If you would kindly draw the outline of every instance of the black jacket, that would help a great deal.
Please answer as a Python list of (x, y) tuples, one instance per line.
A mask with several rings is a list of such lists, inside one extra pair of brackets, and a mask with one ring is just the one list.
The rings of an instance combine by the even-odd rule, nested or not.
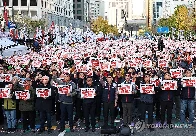
[[(96, 96), (93, 98), (84, 98), (83, 101), (84, 105), (86, 103), (95, 103), (96, 101)], [(86, 84), (85, 83), (84, 88), (95, 88), (96, 91), (95, 92), (97, 96), (99, 93), (97, 89), (97, 85), (96, 87), (94, 84), (91, 86), (89, 86)]]
[(113, 82), (110, 86), (107, 82), (103, 88), (102, 97), (102, 101), (107, 103), (108, 102), (115, 102), (116, 96), (115, 98), (116, 92), (116, 87), (115, 87)]
[[(154, 94), (147, 94), (141, 93), (140, 96), (140, 101), (142, 102), (149, 103), (153, 103), (154, 98)], [(147, 84), (144, 82), (142, 82), (142, 84)]]
[[(121, 102), (124, 103), (131, 103), (135, 100), (134, 99), (135, 94), (122, 94), (121, 97)], [(123, 83), (124, 84), (130, 84), (133, 82), (131, 81), (127, 83), (126, 82), (125, 80)], [(132, 84), (132, 86), (133, 86), (133, 85)], [(132, 88), (133, 90), (133, 87)], [(135, 91), (136, 91), (136, 90), (135, 89)]]
[(181, 99), (185, 100), (183, 99), (189, 99), (194, 100), (195, 98), (195, 87), (182, 87), (181, 90), (181, 94), (180, 95)]
[(163, 101), (173, 101), (175, 93), (176, 90), (161, 90), (160, 93), (160, 100)]
[(54, 89), (56, 88), (48, 84), (49, 85), (45, 86), (42, 84), (37, 87), (38, 88), (47, 88), (51, 89), (51, 96), (45, 99), (40, 97), (36, 97), (36, 105), (35, 103), (36, 110), (40, 111), (44, 111), (51, 112), (53, 106), (53, 102), (55, 98), (55, 92)]

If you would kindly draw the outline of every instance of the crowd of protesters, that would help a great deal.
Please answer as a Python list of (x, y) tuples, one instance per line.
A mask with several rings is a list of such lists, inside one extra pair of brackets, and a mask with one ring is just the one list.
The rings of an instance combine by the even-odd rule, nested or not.
[[(38, 114), (41, 121), (39, 121), (40, 127), (37, 133), (42, 134), (45, 130), (45, 123), (47, 120), (47, 133), (52, 133), (51, 116), (56, 115), (56, 124), (60, 123), (59, 131), (64, 132), (66, 123), (69, 122), (70, 131), (74, 133), (74, 127), (75, 123), (79, 124), (80, 122), (85, 124), (85, 132), (88, 132), (91, 126), (93, 132), (95, 132), (96, 122), (100, 122), (103, 108), (104, 126), (110, 125), (115, 126), (114, 122), (118, 115), (122, 118), (124, 125), (130, 125), (134, 120), (135, 111), (140, 120), (145, 122), (146, 116), (146, 111), (148, 111), (148, 120), (147, 124), (152, 124), (156, 122), (152, 120), (155, 113), (156, 121), (163, 125), (165, 121), (165, 115), (167, 115), (167, 124), (172, 124), (173, 119), (172, 114), (175, 110), (175, 118), (185, 124), (187, 123), (193, 125), (194, 118), (195, 90), (194, 86), (188, 87), (181, 84), (181, 78), (185, 77), (195, 77), (195, 61), (194, 57), (195, 45), (193, 42), (183, 41), (173, 41), (164, 39), (162, 44), (149, 40), (120, 41), (120, 40), (115, 41), (111, 40), (99, 42), (81, 43), (72, 47), (68, 46), (44, 46), (39, 53), (33, 51), (24, 55), (15, 55), (8, 58), (2, 58), (0, 62), (0, 74), (11, 74), (13, 79), (9, 82), (0, 82), (0, 88), (10, 88), (11, 92), (8, 98), (0, 99), (2, 106), (2, 110), (0, 107), (0, 120), (1, 124), (7, 125), (7, 132), (12, 133), (16, 131), (19, 120), (21, 120), (23, 125), (23, 132), (27, 132), (30, 128), (31, 132), (36, 132), (35, 127), (35, 119)], [(151, 78), (156, 78), (162, 80), (174, 80), (178, 82), (176, 90), (163, 90), (163, 86), (155, 87), (155, 94), (148, 94), (140, 93), (140, 84), (151, 84)], [(92, 74), (78, 69), (78, 59), (81, 67), (90, 63), (91, 56), (95, 59), (100, 60), (99, 65), (102, 63), (101, 60), (108, 62), (113, 58), (120, 60), (121, 66), (110, 66), (107, 70), (100, 66), (91, 65)], [(80, 88), (95, 88), (94, 98), (81, 98)], [(133, 92), (132, 94), (119, 94), (118, 86), (124, 84), (131, 84)], [(46, 88), (51, 89), (51, 94), (47, 97), (37, 97), (36, 92), (36, 88)], [(29, 90), (30, 94), (30, 99), (16, 99), (15, 92)], [(59, 94), (56, 84), (61, 85), (67, 85), (71, 86), (71, 92), (64, 94)], [(171, 76), (170, 69), (179, 69), (183, 69), (182, 77), (177, 79)], [(133, 65), (131, 56), (141, 59), (140, 64)], [(148, 67), (141, 64), (143, 60), (148, 60), (152, 61), (152, 65)], [(167, 63), (165, 66), (160, 66), (158, 62), (161, 59), (165, 59)], [(49, 63), (42, 62), (45, 60), (51, 60), (56, 57), (56, 60)], [(63, 66), (57, 62), (63, 60)], [(41, 65), (33, 63), (33, 61), (42, 63)], [(4, 122), (4, 114), (6, 117), (6, 122)], [(151, 126), (150, 131), (155, 130)], [(190, 119), (186, 123), (186, 118)], [(64, 69), (70, 70), (65, 72)], [(23, 78), (24, 82), (20, 83)], [(28, 61), (28, 63), (23, 63)]]

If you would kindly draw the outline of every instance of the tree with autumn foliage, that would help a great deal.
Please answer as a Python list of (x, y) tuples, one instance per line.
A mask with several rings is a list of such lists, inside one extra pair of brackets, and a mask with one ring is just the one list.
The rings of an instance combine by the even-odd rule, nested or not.
[(19, 29), (23, 28), (24, 25), (24, 23), (27, 28), (27, 31), (30, 33), (34, 33), (36, 29), (36, 28), (41, 26), (43, 29), (46, 25), (46, 21), (47, 20), (43, 19), (36, 20), (29, 17), (25, 16), (22, 17), (22, 16), (18, 14), (14, 16), (14, 18), (18, 28)]
[(174, 10), (174, 14), (173, 14), (175, 25), (174, 23), (174, 28), (177, 28), (177, 30), (181, 30), (188, 31), (190, 30), (192, 24), (191, 23), (191, 17), (189, 16), (189, 12), (187, 7), (183, 5), (179, 6), (177, 6), (175, 12)]
[(189, 11), (187, 7), (184, 5), (180, 5), (175, 8), (174, 14), (171, 14), (173, 15), (167, 18), (161, 18), (158, 22), (158, 26), (163, 26), (161, 27), (166, 26), (170, 28), (170, 31), (172, 27), (176, 29), (177, 31), (182, 30), (184, 30), (186, 32), (190, 31), (193, 24), (192, 18), (193, 17), (189, 15)]
[(92, 31), (97, 34), (100, 32), (104, 32), (102, 33), (107, 34), (113, 33), (111, 34), (117, 35), (118, 33), (118, 29), (115, 27), (117, 26), (109, 25), (107, 20), (103, 20), (105, 19), (102, 17), (98, 17), (98, 18), (92, 21), (91, 26)]

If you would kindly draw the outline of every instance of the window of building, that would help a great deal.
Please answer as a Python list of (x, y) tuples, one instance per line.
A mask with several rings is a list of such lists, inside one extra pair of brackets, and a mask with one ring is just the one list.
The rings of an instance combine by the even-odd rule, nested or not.
[(157, 6), (162, 6), (162, 2), (157, 2)]
[[(43, 7), (43, 0), (41, 1), (41, 6)], [(56, 7), (55, 7), (56, 8)], [(56, 10), (56, 9), (55, 9)]]
[(81, 2), (81, 0), (77, 0), (77, 2)]
[(156, 11), (159, 11), (159, 7), (160, 6), (156, 7)]
[(45, 1), (45, 9), (47, 7), (47, 3)]
[(18, 0), (14, 0), (13, 2), (13, 6), (18, 6)]
[(77, 16), (77, 19), (82, 20), (82, 17), (81, 16)]
[(77, 14), (82, 14), (82, 11), (81, 10), (77, 10)]
[[(35, 0), (30, 0), (30, 6), (37, 6), (37, 1)], [(15, 1), (16, 0), (14, 0), (14, 1)]]
[(73, 4), (73, 8), (75, 8), (75, 4)]
[(75, 10), (73, 10), (73, 14), (75, 14)]
[(81, 4), (77, 4), (77, 8), (81, 8)]
[(21, 0), (21, 6), (27, 6), (27, 0)]
[(69, 16), (71, 16), (71, 13), (69, 11)]
[(3, 0), (3, 6), (6, 2), (6, 6), (9, 6), (9, 0)]
[(112, 2), (112, 7), (116, 7), (116, 6), (115, 2)]

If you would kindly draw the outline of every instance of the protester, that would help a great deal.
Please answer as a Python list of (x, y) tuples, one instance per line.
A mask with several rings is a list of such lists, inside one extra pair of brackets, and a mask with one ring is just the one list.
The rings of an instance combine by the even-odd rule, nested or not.
[(83, 121), (84, 116), (83, 115), (83, 100), (81, 98), (80, 92), (80, 88), (84, 88), (85, 83), (86, 85), (85, 81), (86, 82), (85, 78), (85, 74), (81, 72), (79, 73), (78, 74), (77, 89), (77, 95), (75, 105), (76, 103), (76, 112), (75, 121), (79, 122), (78, 123), (79, 126), (80, 124), (80, 122)]
[(123, 121), (124, 125), (131, 125), (132, 121), (132, 116), (133, 112), (132, 114), (134, 107), (134, 95), (136, 91), (136, 87), (131, 80), (131, 73), (127, 72), (126, 74), (125, 72), (125, 81), (120, 84), (127, 84), (131, 85), (133, 93), (134, 94), (123, 94), (121, 95), (121, 99), (123, 110)]
[[(187, 108), (188, 108), (189, 117), (189, 121), (188, 123), (192, 125), (193, 125), (194, 118), (194, 114), (195, 102), (194, 103), (195, 95), (195, 87), (193, 86), (189, 86), (183, 85), (185, 83), (182, 82), (182, 86), (183, 86), (181, 92), (181, 111), (180, 118), (181, 116), (181, 121), (184, 125), (186, 123), (185, 120)], [(191, 77), (192, 75), (191, 70), (187, 69), (185, 72), (185, 77)]]
[[(96, 123), (95, 116), (96, 103), (96, 99), (95, 97), (93, 98), (84, 98), (83, 101), (83, 105), (84, 111), (83, 109), (85, 121), (85, 132), (88, 132), (90, 128), (89, 117), (90, 115), (91, 119), (91, 122), (92, 132), (95, 132), (95, 127)], [(86, 80), (86, 85), (85, 83), (84, 88), (90, 88), (95, 89), (95, 94), (91, 94), (95, 96), (99, 93), (96, 86), (93, 84), (93, 80), (92, 77), (87, 77)]]
[(73, 98), (76, 94), (76, 87), (75, 83), (70, 80), (70, 75), (69, 73), (65, 73), (64, 78), (64, 82), (60, 83), (60, 85), (68, 85), (70, 88), (70, 92), (68, 92), (64, 94), (58, 94), (58, 98), (57, 98), (60, 103), (61, 117), (60, 127), (60, 132), (63, 132), (65, 129), (65, 117), (66, 113), (68, 115), (69, 123), (70, 128), (71, 132), (74, 132), (73, 125)]
[[(161, 129), (164, 128), (165, 114), (167, 108), (167, 123), (171, 129), (173, 128), (172, 124), (171, 120), (172, 122), (172, 112), (173, 104), (174, 94), (176, 90), (164, 90), (164, 86), (161, 86), (161, 88), (162, 90), (160, 95), (161, 99), (160, 97), (161, 101), (161, 126), (162, 124)], [(166, 72), (164, 76), (164, 80), (172, 80), (171, 75), (169, 72)], [(170, 88), (165, 88), (168, 89)]]
[(29, 130), (28, 125), (30, 125), (31, 131), (31, 132), (35, 132), (35, 113), (36, 115), (35, 110), (35, 97), (36, 93), (32, 86), (32, 82), (30, 78), (26, 78), (25, 81), (24, 91), (28, 90), (30, 93), (30, 97), (31, 98), (27, 99), (20, 100), (19, 105), (19, 110), (21, 111), (23, 119), (22, 121), (23, 123), (23, 132), (25, 132)]
[[(185, 122), (187, 111), (189, 116), (189, 123), (193, 125), (193, 112), (194, 106), (193, 102), (195, 95), (193, 92), (193, 86), (185, 86), (178, 84), (186, 77), (194, 80), (186, 80), (194, 85), (196, 84), (195, 75), (195, 66), (196, 62), (195, 55), (195, 43), (188, 41), (174, 41), (161, 36), (159, 43), (155, 41), (147, 39), (127, 40), (109, 40), (103, 41), (107, 38), (102, 38), (98, 39), (90, 30), (83, 34), (77, 34), (70, 30), (66, 35), (64, 41), (61, 45), (56, 43), (60, 43), (58, 34), (54, 40), (52, 31), (50, 35), (51, 41), (53, 45), (45, 45), (44, 41), (49, 42), (40, 35), (38, 52), (31, 50), (27, 53), (22, 55), (16, 54), (9, 57), (0, 56), (0, 84), (1, 88), (5, 88), (13, 80), (17, 79), (14, 86), (21, 87), (25, 87), (23, 82), (25, 78), (27, 83), (31, 84), (29, 90), (36, 91), (35, 104), (33, 107), (32, 95), (29, 100), (20, 100), (19, 108), (17, 104), (19, 100), (15, 100), (15, 91), (22, 91), (25, 89), (12, 89), (10, 94), (5, 93), (5, 97), (0, 92), (1, 100), (5, 101), (4, 107), (6, 116), (13, 114), (7, 118), (9, 132), (14, 129), (19, 123), (15, 123), (17, 114), (17, 120), (21, 118), (20, 113), (22, 113), (23, 127), (26, 133), (27, 125), (27, 119), (32, 121), (34, 116), (26, 117), (25, 113), (32, 113), (36, 111), (40, 117), (40, 122), (41, 126), (39, 132), (41, 134), (44, 130), (44, 124), (47, 118), (48, 133), (51, 133), (51, 117), (56, 114), (56, 127), (60, 120), (60, 132), (65, 132), (65, 124), (69, 119), (69, 127), (73, 133), (75, 124), (77, 129), (81, 129), (81, 125), (76, 125), (73, 121), (73, 116), (77, 124), (81, 124), (84, 119), (85, 131), (88, 132), (91, 124), (93, 133), (96, 128), (96, 120), (101, 123), (101, 113), (103, 107), (104, 125), (108, 125), (109, 117), (112, 126), (116, 125), (113, 120), (118, 119), (122, 120), (123, 124), (130, 125), (133, 120), (139, 119), (145, 121), (146, 117), (146, 111), (148, 111), (148, 124), (152, 124), (153, 112), (155, 113), (156, 123), (160, 120), (163, 126), (165, 119), (165, 113), (167, 110), (167, 124), (172, 124), (172, 113), (175, 113), (175, 118), (180, 120), (183, 124)], [(155, 87), (149, 91), (150, 93), (142, 94), (141, 84), (147, 85), (152, 83)], [(82, 93), (87, 94), (92, 90), (96, 92), (91, 99), (86, 95), (85, 98), (81, 97), (82, 88), (88, 90)], [(127, 84), (132, 86), (134, 93), (128, 88), (124, 88), (127, 93), (121, 93), (117, 95), (123, 88), (122, 86)], [(34, 122), (30, 121), (30, 128), (35, 129)], [(71, 91), (70, 93), (62, 94), (63, 90), (67, 90)], [(187, 103), (192, 103), (187, 109), (187, 107)], [(152, 78), (157, 78), (155, 83)], [(28, 109), (24, 104), (29, 104)], [(70, 88), (66, 85), (72, 84)], [(149, 94), (154, 91), (156, 94)], [(88, 121), (91, 116), (91, 123)], [(186, 76), (183, 77), (184, 70)], [(9, 105), (12, 101), (14, 105)], [(165, 80), (169, 82), (166, 85)], [(170, 85), (170, 89), (166, 86)]]
[[(148, 111), (148, 122), (150, 131), (153, 131), (154, 129), (154, 128), (150, 126), (151, 124), (152, 126), (153, 120), (153, 105), (154, 107), (153, 103), (154, 99), (154, 94), (151, 94), (141, 93), (140, 97), (141, 103), (141, 115), (142, 113), (141, 118), (142, 119), (140, 120), (145, 121), (146, 111)], [(144, 80), (142, 84), (148, 84), (146, 85), (150, 84), (150, 76), (149, 74), (145, 74), (144, 76)]]
[(51, 124), (51, 118), (52, 104), (53, 100), (55, 97), (54, 87), (50, 85), (49, 78), (48, 76), (43, 76), (41, 79), (41, 83), (43, 83), (36, 87), (36, 89), (44, 88), (45, 89), (50, 89), (50, 91), (51, 91), (49, 96), (37, 97), (36, 100), (36, 106), (35, 104), (36, 110), (40, 112), (40, 128), (38, 132), (39, 132), (39, 134), (43, 133), (45, 130), (44, 123), (45, 125), (45, 120), (47, 117), (47, 128), (48, 134), (52, 133), (51, 128), (52, 127)]
[(111, 121), (111, 126), (114, 126), (115, 114), (115, 108), (117, 105), (118, 97), (117, 92), (118, 94), (117, 89), (117, 84), (113, 82), (112, 74), (108, 74), (107, 77), (107, 81), (105, 82), (102, 81), (102, 86), (104, 87), (102, 95), (103, 107), (104, 122), (104, 126), (108, 127), (108, 115), (109, 117), (108, 113), (110, 113)]
[(15, 76), (14, 78), (13, 76), (12, 83), (13, 84), (9, 84), (8, 87), (9, 89), (10, 87), (11, 92), (9, 96), (9, 98), (5, 99), (4, 100), (4, 106), (5, 114), (7, 118), (8, 132), (8, 133), (12, 132), (10, 133), (15, 133), (16, 129), (16, 107), (17, 109), (16, 104), (16, 99), (14, 93), (15, 95), (15, 91), (20, 91), (25, 89), (23, 88), (22, 87), (19, 83), (19, 78)]

